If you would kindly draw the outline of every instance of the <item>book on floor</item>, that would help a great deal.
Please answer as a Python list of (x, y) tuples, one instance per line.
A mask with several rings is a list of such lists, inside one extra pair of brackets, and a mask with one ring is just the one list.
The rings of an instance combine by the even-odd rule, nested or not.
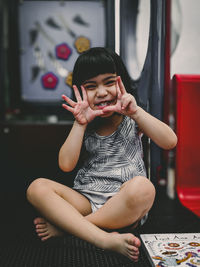
[(200, 233), (164, 233), (162, 234), (141, 234), (140, 236), (143, 246), (152, 266), (155, 267), (172, 267), (176, 266), (185, 267), (200, 267)]

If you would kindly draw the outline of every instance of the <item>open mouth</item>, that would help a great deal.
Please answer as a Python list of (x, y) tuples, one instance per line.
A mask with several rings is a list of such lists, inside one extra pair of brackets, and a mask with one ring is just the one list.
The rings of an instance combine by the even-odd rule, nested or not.
[(112, 105), (114, 101), (112, 100), (110, 101), (103, 101), (96, 104), (94, 105), (100, 109), (103, 109), (104, 107)]

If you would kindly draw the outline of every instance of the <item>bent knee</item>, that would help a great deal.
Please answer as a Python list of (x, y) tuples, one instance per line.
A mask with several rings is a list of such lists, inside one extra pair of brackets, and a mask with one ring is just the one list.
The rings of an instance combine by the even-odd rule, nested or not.
[(134, 178), (138, 179), (137, 180), (138, 185), (137, 188), (138, 193), (138, 197), (141, 198), (141, 201), (144, 201), (146, 205), (151, 207), (154, 201), (155, 197), (155, 192), (156, 194), (155, 188), (151, 181), (147, 178), (145, 177), (139, 176)]
[(38, 178), (34, 180), (29, 186), (26, 192), (26, 195), (29, 202), (32, 202), (33, 198), (38, 195), (44, 194), (47, 189), (47, 188), (49, 181), (48, 179), (42, 178)]
[(140, 176), (136, 176), (138, 177), (134, 177), (136, 178), (138, 183), (138, 188), (142, 191), (138, 192), (142, 194), (141, 195), (145, 196), (151, 200), (151, 199), (154, 200), (155, 198), (155, 192), (156, 194), (155, 188), (151, 181), (148, 178)]
[(155, 188), (151, 181), (147, 178), (142, 176), (137, 176), (127, 182), (126, 183), (126, 192), (129, 203), (129, 205), (141, 205), (144, 209), (148, 211), (151, 207), (153, 204), (155, 197)]

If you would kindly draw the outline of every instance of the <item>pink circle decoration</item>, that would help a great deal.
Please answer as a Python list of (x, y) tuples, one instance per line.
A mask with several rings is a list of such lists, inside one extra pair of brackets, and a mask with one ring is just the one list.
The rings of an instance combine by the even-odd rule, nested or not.
[(68, 59), (72, 52), (71, 48), (65, 43), (62, 43), (56, 46), (56, 57), (63, 60), (68, 60)]
[(44, 74), (41, 79), (42, 80), (42, 84), (45, 89), (55, 89), (58, 83), (58, 79), (56, 75), (51, 72), (47, 72), (49, 73)]

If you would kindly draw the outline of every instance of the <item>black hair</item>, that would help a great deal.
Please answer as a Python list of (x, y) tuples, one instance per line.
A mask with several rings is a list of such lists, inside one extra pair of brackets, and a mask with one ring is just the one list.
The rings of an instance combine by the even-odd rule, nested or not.
[(74, 67), (73, 72), (72, 84), (77, 86), (79, 89), (83, 82), (100, 74), (111, 73), (116, 73), (116, 75), (121, 77), (123, 83), (128, 93), (133, 93), (131, 89), (131, 80), (127, 70), (121, 58), (121, 57), (111, 50), (107, 48), (99, 47), (93, 47), (80, 55), (75, 63)]

